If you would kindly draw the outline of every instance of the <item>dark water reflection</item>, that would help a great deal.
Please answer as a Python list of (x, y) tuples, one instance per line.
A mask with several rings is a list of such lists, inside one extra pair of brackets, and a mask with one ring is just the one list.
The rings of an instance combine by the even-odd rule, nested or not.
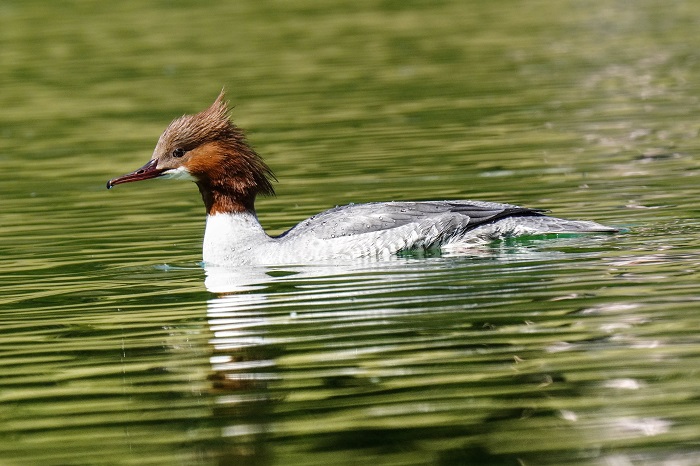
[[(0, 126), (0, 464), (440, 464), (699, 465), (698, 336), (700, 224), (697, 219), (698, 181), (699, 7), (693, 2), (535, 2), (417, 2), (252, 3), (143, 5), (130, 2), (101, 5), (9, 1), (0, 6), (2, 109)], [(278, 197), (258, 201), (261, 221), (272, 234), (335, 204), (380, 200), (475, 198), (548, 208), (562, 217), (589, 219), (629, 229), (621, 235), (521, 240), (496, 244), (458, 256), (401, 257), (391, 261), (223, 271), (199, 267), (203, 214), (196, 190), (191, 184), (156, 182), (106, 192), (104, 181), (146, 161), (161, 130), (174, 117), (204, 108), (224, 84), (235, 106), (234, 117), (279, 176)]]

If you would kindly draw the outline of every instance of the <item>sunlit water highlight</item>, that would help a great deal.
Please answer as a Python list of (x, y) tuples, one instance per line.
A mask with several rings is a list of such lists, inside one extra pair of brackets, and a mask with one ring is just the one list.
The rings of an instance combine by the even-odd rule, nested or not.
[[(0, 464), (286, 464), (500, 464), (698, 465), (700, 410), (698, 401), (700, 224), (698, 214), (698, 6), (693, 2), (554, 2), (527, 2), (410, 2), (260, 3), (143, 5), (130, 2), (100, 5), (9, 1), (0, 6), (2, 77), (0, 143)], [(235, 107), (234, 117), (279, 177), (278, 197), (258, 201), (260, 218), (270, 233), (278, 233), (306, 217), (337, 204), (380, 200), (473, 198), (547, 208), (562, 217), (588, 219), (627, 229), (620, 235), (510, 240), (457, 255), (403, 256), (388, 261), (229, 270), (200, 267), (203, 213), (195, 186), (182, 182), (152, 182), (105, 191), (105, 180), (146, 163), (159, 133), (171, 119), (209, 104), (225, 84)]]

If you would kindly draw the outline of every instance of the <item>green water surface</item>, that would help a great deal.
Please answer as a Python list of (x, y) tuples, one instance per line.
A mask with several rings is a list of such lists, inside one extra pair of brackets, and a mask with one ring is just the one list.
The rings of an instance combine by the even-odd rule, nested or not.
[[(4, 0), (0, 6), (0, 462), (4, 465), (324, 465), (700, 465), (700, 234), (697, 156), (700, 145), (700, 4), (692, 1), (372, 1), (104, 2)], [(105, 181), (145, 164), (161, 131), (174, 117), (206, 108), (224, 86), (234, 107), (233, 116), (278, 176), (277, 197), (258, 200), (259, 218), (270, 233), (279, 233), (308, 216), (335, 205), (380, 200), (481, 199), (551, 209), (557, 216), (594, 220), (627, 230), (618, 235), (509, 241), (451, 256), (407, 256), (379, 263), (315, 264), (206, 274), (199, 264), (204, 211), (194, 184), (153, 180), (106, 191)]]

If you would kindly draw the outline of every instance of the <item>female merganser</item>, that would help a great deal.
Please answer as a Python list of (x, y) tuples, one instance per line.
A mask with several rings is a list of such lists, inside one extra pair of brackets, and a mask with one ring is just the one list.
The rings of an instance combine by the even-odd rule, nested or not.
[(256, 216), (254, 202), (258, 194), (274, 195), (271, 180), (276, 180), (271, 170), (247, 142), (243, 131), (231, 122), (223, 90), (210, 108), (194, 115), (185, 115), (173, 121), (160, 136), (151, 160), (138, 170), (110, 180), (107, 184), (108, 189), (118, 184), (160, 177), (192, 180), (197, 184), (206, 208), (207, 216), (203, 245), (203, 260), (205, 264), (229, 266), (263, 264), (303, 264), (314, 260), (345, 259), (365, 257), (384, 257), (403, 251), (432, 249), (454, 250), (508, 236), (577, 233), (612, 233), (618, 230), (590, 221), (571, 221), (547, 216), (541, 210), (500, 203), (461, 200), (354, 204), (333, 208), (305, 220), (281, 235), (272, 237), (265, 233)]

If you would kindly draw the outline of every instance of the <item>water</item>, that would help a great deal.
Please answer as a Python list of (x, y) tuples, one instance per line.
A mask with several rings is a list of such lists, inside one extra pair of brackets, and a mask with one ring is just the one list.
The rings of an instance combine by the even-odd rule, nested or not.
[[(505, 464), (700, 465), (698, 269), (698, 102), (700, 74), (699, 6), (692, 2), (627, 1), (553, 2), (243, 2), (205, 6), (188, 1), (150, 5), (9, 1), (0, 6), (1, 59), (0, 171), (0, 463), (4, 465), (49, 464), (392, 464)], [(191, 183), (152, 181), (105, 190), (105, 180), (143, 165), (170, 119), (208, 106), (224, 85), (234, 106), (234, 117), (279, 177), (278, 197), (258, 200), (260, 218), (270, 233), (279, 233), (307, 216), (337, 204), (378, 200), (473, 198), (548, 208), (561, 217), (588, 219), (628, 229), (621, 235), (521, 240), (495, 244), (459, 256), (401, 257), (392, 261), (206, 272), (198, 265), (204, 210)]]

